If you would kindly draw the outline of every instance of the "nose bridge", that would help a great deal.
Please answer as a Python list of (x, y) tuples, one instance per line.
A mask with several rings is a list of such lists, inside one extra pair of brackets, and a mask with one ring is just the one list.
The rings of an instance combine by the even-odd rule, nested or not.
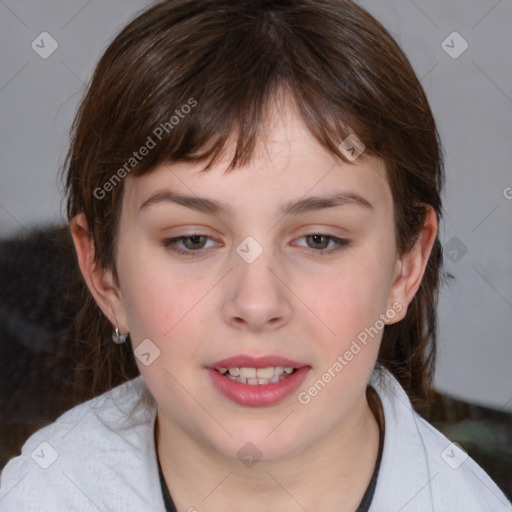
[(226, 321), (238, 327), (243, 325), (253, 330), (263, 329), (269, 326), (277, 326), (286, 323), (291, 313), (291, 306), (286, 288), (278, 277), (280, 265), (277, 257), (278, 253), (270, 245), (264, 246), (251, 237), (247, 237), (236, 249), (236, 254), (233, 255), (235, 265), (231, 277), (230, 292), (223, 307)]

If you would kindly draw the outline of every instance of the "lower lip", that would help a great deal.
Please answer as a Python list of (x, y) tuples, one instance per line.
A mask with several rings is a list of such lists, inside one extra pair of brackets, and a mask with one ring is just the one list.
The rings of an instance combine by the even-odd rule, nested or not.
[(214, 369), (206, 368), (216, 389), (229, 399), (241, 405), (256, 407), (267, 406), (275, 404), (283, 400), (297, 390), (305, 379), (311, 367), (308, 366), (297, 369), (297, 371), (277, 383), (252, 385), (239, 383), (224, 376)]

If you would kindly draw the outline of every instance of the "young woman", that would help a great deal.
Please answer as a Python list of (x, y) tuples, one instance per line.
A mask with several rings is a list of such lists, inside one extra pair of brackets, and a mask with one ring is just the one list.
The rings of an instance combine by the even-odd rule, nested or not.
[(144, 11), (121, 32), (102, 56), (76, 118), (65, 171), (70, 225), (81, 270), (91, 294), (79, 318), (92, 376), (89, 383), (101, 395), (78, 406), (32, 436), (1, 474), (0, 509), (7, 511), (218, 511), (222, 510), (267, 511), (511, 511), (505, 496), (474, 461), (418, 415), (429, 396), (435, 360), (436, 308), (442, 252), (437, 232), (442, 210), (443, 164), (437, 130), (424, 92), (403, 52), (383, 27), (362, 8), (346, 0), (282, 0), (251, 2), (243, 0), (170, 0)]

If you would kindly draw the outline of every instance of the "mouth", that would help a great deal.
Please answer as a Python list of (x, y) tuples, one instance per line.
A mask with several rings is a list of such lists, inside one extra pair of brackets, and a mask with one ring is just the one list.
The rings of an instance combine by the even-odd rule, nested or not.
[(253, 368), (247, 367), (242, 367), (220, 368), (216, 371), (222, 375), (233, 381), (241, 384), (256, 385), (266, 385), (276, 383), (285, 379), (297, 371), (297, 368), (291, 367), (276, 366), (276, 367)]
[(229, 379), (242, 384), (255, 385), (266, 385), (276, 383), (287, 378), (298, 370), (308, 365), (305, 363), (288, 359), (283, 357), (270, 355), (266, 356), (261, 356), (240, 355), (224, 359), (213, 364), (209, 367)]
[(242, 405), (257, 407), (275, 404), (289, 396), (301, 385), (312, 367), (304, 363), (275, 356), (254, 357), (250, 356), (237, 356), (219, 361), (206, 368), (212, 380), (214, 387), (223, 395), (230, 400)]

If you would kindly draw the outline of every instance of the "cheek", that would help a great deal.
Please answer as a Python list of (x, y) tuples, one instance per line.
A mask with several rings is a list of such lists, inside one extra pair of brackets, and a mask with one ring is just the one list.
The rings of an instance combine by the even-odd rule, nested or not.
[(155, 247), (136, 232), (127, 234), (122, 243), (125, 251), (121, 251), (118, 266), (119, 276), (123, 292), (123, 301), (128, 319), (130, 330), (137, 333), (143, 338), (153, 336), (157, 339), (163, 338), (179, 321), (200, 297), (201, 282), (197, 279), (190, 279), (176, 268), (171, 262), (163, 248)]
[(205, 293), (207, 282), (199, 280), (180, 279), (177, 275), (162, 275), (156, 268), (146, 269), (129, 280), (126, 287), (128, 293), (124, 302), (131, 330), (140, 331), (141, 336), (146, 337), (150, 334), (158, 340), (164, 341), (174, 336), (177, 331), (183, 329), (183, 325), (188, 325), (191, 318), (195, 318), (197, 324), (197, 313), (201, 309), (197, 307)]
[(307, 299), (306, 303), (311, 306), (311, 310), (323, 323), (323, 328), (327, 335), (331, 332), (333, 340), (345, 340), (356, 336), (362, 330), (373, 325), (378, 320), (380, 315), (386, 312), (389, 289), (387, 273), (372, 259), (365, 261), (361, 257), (358, 261), (341, 269), (334, 275), (327, 276), (320, 279), (315, 279), (303, 294)]
[(340, 272), (335, 279), (325, 279), (310, 297), (315, 315), (311, 315), (308, 324), (311, 330), (311, 338), (317, 341), (318, 357), (311, 380), (303, 390), (307, 399), (311, 401), (312, 406), (321, 409), (326, 422), (334, 422), (341, 416), (345, 415), (364, 395), (367, 382), (375, 365), (379, 350), (384, 324), (379, 315), (385, 315), (387, 306), (387, 282), (384, 274), (374, 265), (369, 266), (361, 264), (352, 266), (349, 272)]
[(180, 279), (178, 276), (163, 276), (155, 266), (147, 265), (141, 272), (132, 274), (126, 283), (127, 294), (125, 304), (131, 338), (136, 356), (138, 345), (148, 338), (158, 349), (158, 356), (148, 367), (136, 358), (136, 362), (142, 375), (159, 403), (166, 403), (169, 395), (174, 396), (178, 403), (186, 399), (178, 382), (187, 382), (187, 389), (196, 394), (200, 393), (190, 381), (190, 369), (201, 364), (201, 345), (198, 340), (204, 339), (200, 335), (204, 328), (204, 319), (205, 313), (201, 308), (201, 299), (205, 294), (205, 282)]

